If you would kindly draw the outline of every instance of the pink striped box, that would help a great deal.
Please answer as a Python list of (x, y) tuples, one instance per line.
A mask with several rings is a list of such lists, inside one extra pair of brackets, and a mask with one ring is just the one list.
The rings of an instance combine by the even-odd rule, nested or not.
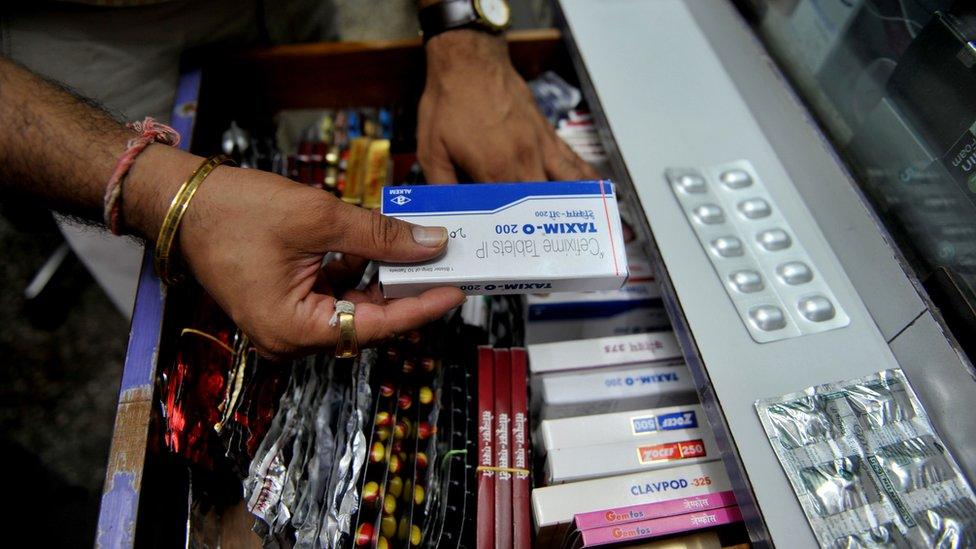
[(736, 505), (719, 509), (627, 523), (581, 531), (583, 547), (590, 547), (622, 542), (653, 538), (666, 535), (690, 531), (738, 522), (742, 520), (741, 513)]
[(732, 491), (723, 491), (697, 496), (693, 496), (668, 500), (577, 514), (574, 518), (576, 530), (586, 530), (634, 522), (702, 511), (706, 511), (736, 505)]

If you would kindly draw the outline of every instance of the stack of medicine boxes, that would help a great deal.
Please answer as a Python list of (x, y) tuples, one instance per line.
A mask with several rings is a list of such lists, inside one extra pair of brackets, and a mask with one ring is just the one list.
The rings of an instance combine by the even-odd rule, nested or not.
[(628, 247), (630, 278), (623, 288), (615, 291), (528, 296), (526, 335), (529, 358), (535, 457), (545, 464), (532, 495), (537, 547), (561, 544), (576, 514), (731, 491), (715, 442), (698, 403), (693, 383), (663, 309), (652, 266), (635, 244)]

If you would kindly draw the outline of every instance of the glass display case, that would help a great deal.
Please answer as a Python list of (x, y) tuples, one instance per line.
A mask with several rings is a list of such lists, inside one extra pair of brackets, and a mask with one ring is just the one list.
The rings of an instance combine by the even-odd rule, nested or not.
[(958, 340), (971, 359), (976, 351), (972, 336), (976, 306), (976, 82), (976, 6), (972, 2), (941, 0), (758, 0), (749, 6), (761, 38), (819, 123), (866, 196)]

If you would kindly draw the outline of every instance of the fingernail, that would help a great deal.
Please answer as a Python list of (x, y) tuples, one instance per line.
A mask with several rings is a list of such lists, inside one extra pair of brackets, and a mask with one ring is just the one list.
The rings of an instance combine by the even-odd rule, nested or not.
[(415, 242), (426, 247), (441, 247), (447, 238), (447, 230), (443, 227), (429, 227), (416, 225), (412, 229), (412, 235)]

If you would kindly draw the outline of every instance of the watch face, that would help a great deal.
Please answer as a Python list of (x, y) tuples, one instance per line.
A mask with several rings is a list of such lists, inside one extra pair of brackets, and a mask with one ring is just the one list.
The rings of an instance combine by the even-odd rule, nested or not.
[(487, 23), (498, 28), (503, 28), (509, 23), (510, 15), (510, 10), (506, 0), (475, 0), (474, 4), (479, 14)]

